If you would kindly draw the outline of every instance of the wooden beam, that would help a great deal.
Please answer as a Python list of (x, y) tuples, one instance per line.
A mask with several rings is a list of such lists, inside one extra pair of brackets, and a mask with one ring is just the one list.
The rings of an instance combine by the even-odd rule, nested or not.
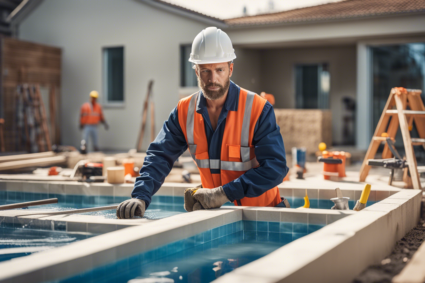
[(421, 184), (419, 176), (417, 169), (417, 165), (416, 160), (414, 153), (411, 139), (408, 127), (408, 123), (405, 115), (403, 110), (404, 110), (407, 99), (407, 93), (399, 92), (394, 96), (398, 112), (398, 116), (405, 149), (406, 157), (414, 189), (421, 189)]
[(55, 153), (53, 151), (49, 151), (47, 152), (38, 153), (24, 154), (15, 155), (1, 156), (0, 159), (0, 163), (5, 162), (17, 161), (24, 160), (34, 159), (51, 157), (55, 156)]
[(66, 163), (66, 157), (64, 156), (56, 156), (52, 157), (40, 158), (28, 160), (12, 161), (8, 162), (0, 163), (0, 171), (18, 169), (26, 168), (31, 167), (36, 167), (51, 166)]

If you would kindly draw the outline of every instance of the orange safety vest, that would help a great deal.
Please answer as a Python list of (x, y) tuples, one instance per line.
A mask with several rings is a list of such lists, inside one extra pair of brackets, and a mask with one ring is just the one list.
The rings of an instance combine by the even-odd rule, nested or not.
[[(258, 95), (240, 88), (238, 107), (238, 111), (228, 111), (222, 143), (220, 159), (209, 159), (208, 144), (205, 131), (204, 121), (203, 116), (195, 111), (201, 91), (179, 101), (178, 106), (178, 117), (180, 126), (183, 132), (191, 154), (199, 170), (203, 188), (215, 188), (226, 184), (236, 179), (251, 169), (259, 166), (252, 143), (255, 126), (267, 101)], [(252, 206), (266, 206), (273, 207), (279, 204), (281, 200), (278, 187), (274, 187), (257, 197), (244, 197), (243, 199), (234, 201), (235, 205)], [(220, 169), (220, 174), (212, 174), (210, 169)]]
[(93, 104), (89, 102), (82, 104), (81, 110), (81, 114), (80, 123), (83, 125), (88, 125), (86, 124), (92, 125), (97, 124), (101, 121), (103, 116), (102, 111), (101, 105), (97, 103)]

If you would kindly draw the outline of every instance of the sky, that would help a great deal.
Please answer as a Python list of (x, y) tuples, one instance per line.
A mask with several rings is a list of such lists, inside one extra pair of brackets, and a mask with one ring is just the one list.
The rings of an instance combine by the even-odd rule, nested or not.
[(275, 12), (322, 4), (342, 1), (340, 0), (164, 0), (162, 1), (178, 5), (183, 7), (188, 8), (207, 15), (222, 19), (226, 19), (230, 18), (243, 16), (244, 7), (246, 7), (247, 15), (253, 15), (265, 13)]

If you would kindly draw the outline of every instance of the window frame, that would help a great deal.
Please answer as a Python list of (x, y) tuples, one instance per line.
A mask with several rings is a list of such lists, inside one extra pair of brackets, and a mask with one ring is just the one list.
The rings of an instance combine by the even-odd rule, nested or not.
[[(125, 46), (123, 45), (113, 45), (111, 46), (104, 46), (103, 45), (101, 54), (102, 58), (102, 96), (101, 94), (102, 101), (102, 105), (106, 108), (121, 108), (125, 107), (126, 98), (125, 89)], [(107, 60), (106, 56), (107, 54), (107, 50), (113, 48), (122, 48), (123, 52), (123, 71), (122, 69), (123, 77), (123, 100), (121, 101), (110, 101), (108, 98), (108, 87)]]
[(179, 63), (180, 61), (179, 68), (180, 78), (179, 83), (180, 93), (184, 93), (191, 92), (191, 93), (195, 92), (199, 89), (197, 84), (196, 82), (194, 86), (188, 86), (184, 85), (185, 79), (187, 75), (185, 72), (185, 68), (184, 66), (186, 62), (186, 59), (190, 59), (188, 58), (184, 58), (183, 53), (184, 55), (183, 49), (189, 47), (187, 48), (191, 48), (192, 44), (188, 43), (189, 44), (180, 44), (179, 47)]

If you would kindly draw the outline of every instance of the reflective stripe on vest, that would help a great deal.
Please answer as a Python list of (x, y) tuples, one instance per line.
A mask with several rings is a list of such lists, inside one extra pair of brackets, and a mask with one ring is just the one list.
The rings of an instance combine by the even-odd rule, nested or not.
[(194, 136), (193, 132), (194, 126), (194, 114), (198, 98), (200, 92), (192, 96), (189, 105), (186, 126), (188, 147), (191, 155), (199, 168), (217, 169), (235, 171), (247, 171), (258, 166), (259, 164), (255, 157), (250, 160), (249, 133), (249, 129), (252, 105), (255, 94), (248, 91), (241, 133), (241, 145), (240, 149), (242, 162), (222, 161), (218, 159), (196, 159), (196, 144), (194, 144)]

